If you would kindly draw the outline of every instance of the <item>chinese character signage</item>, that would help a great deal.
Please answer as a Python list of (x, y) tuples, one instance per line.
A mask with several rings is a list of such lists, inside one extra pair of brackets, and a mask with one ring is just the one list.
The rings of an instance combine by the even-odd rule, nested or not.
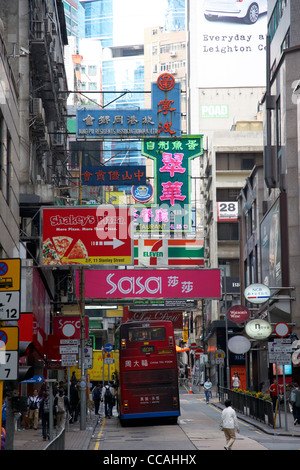
[(181, 93), (180, 84), (175, 82), (174, 77), (168, 73), (164, 73), (158, 77), (157, 83), (152, 83), (151, 94), (151, 109), (81, 109), (77, 110), (77, 129), (76, 134), (77, 138), (127, 138), (139, 138), (154, 137), (169, 138), (181, 136), (181, 109), (180, 105)]
[(81, 182), (83, 185), (94, 186), (107, 186), (111, 185), (116, 186), (131, 185), (129, 186), (135, 185), (146, 184), (146, 166), (103, 166), (82, 167), (81, 178)]
[(42, 264), (51, 266), (60, 265), (133, 265), (133, 240), (131, 230), (131, 207), (119, 206), (108, 206), (100, 205), (94, 208), (80, 207), (67, 207), (43, 208), (42, 247)]
[[(216, 269), (164, 269), (160, 270), (150, 269), (135, 269), (130, 271), (118, 270), (86, 270), (85, 275), (85, 298), (115, 299), (120, 298), (177, 298), (220, 298), (221, 294), (220, 270)], [(79, 292), (79, 277), (76, 272), (76, 287), (77, 295)]]
[(136, 231), (149, 231), (149, 229), (163, 231), (176, 230), (191, 231), (191, 206), (190, 202), (191, 192), (191, 160), (199, 156), (203, 155), (203, 135), (198, 136), (185, 136), (180, 139), (175, 139), (171, 140), (165, 139), (146, 139), (142, 141), (142, 154), (150, 158), (154, 161), (154, 192), (156, 205), (140, 209), (136, 207), (134, 213), (134, 219), (136, 223)]

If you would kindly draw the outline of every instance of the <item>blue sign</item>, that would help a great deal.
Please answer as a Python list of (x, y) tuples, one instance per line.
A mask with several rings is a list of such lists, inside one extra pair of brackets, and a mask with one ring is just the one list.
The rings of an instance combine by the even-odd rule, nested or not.
[(106, 343), (104, 347), (105, 351), (110, 352), (112, 351), (114, 347), (113, 346), (111, 343)]
[(82, 166), (81, 181), (83, 185), (94, 186), (107, 186), (112, 185), (117, 186), (146, 184), (146, 166), (107, 166), (101, 165), (103, 166), (92, 166), (88, 167)]
[(43, 376), (39, 375), (36, 375), (31, 378), (20, 382), (23, 383), (43, 383), (44, 379), (43, 380)]
[(77, 127), (76, 134), (77, 138), (127, 138), (150, 138), (157, 137), (164, 138), (181, 137), (181, 107), (180, 105), (181, 93), (180, 83), (175, 83), (174, 77), (170, 74), (164, 73), (158, 79), (156, 83), (152, 83), (151, 92), (151, 109), (117, 109), (77, 109)]
[(131, 190), (132, 195), (134, 199), (138, 202), (144, 203), (150, 200), (153, 195), (154, 190), (151, 184), (147, 184), (143, 185), (133, 186)]

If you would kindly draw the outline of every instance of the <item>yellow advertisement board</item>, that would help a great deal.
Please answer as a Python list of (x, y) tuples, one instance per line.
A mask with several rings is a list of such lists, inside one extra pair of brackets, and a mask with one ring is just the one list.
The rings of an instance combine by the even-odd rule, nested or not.
[[(93, 350), (93, 368), (87, 370), (87, 374), (89, 377), (89, 381), (92, 382), (108, 381), (113, 380), (113, 375), (116, 369), (116, 365), (114, 355), (114, 351), (107, 353), (101, 351), (103, 350)], [(81, 374), (81, 370), (76, 367), (70, 367), (70, 375), (75, 371), (76, 378), (80, 381)], [(109, 357), (105, 357), (108, 355), (109, 353)], [(102, 369), (104, 365), (104, 370)]]

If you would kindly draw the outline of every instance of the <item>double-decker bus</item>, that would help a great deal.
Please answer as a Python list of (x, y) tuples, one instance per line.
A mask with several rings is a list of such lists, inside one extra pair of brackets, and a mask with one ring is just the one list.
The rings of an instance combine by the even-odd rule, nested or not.
[(121, 325), (116, 332), (115, 351), (117, 368), (116, 375), (118, 383), (118, 414), (122, 425), (131, 421), (148, 418), (163, 418), (176, 424), (180, 412), (176, 347), (175, 343), (173, 325), (171, 321), (150, 321), (142, 322), (130, 321)]

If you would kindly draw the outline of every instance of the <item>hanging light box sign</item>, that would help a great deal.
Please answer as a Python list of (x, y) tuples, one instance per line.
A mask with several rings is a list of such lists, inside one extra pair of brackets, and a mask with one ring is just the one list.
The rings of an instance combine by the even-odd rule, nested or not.
[(227, 312), (227, 318), (232, 321), (236, 323), (242, 323), (246, 321), (250, 318), (250, 312), (248, 308), (244, 306), (240, 305), (233, 305)]
[(251, 345), (249, 339), (243, 336), (236, 336), (231, 338), (230, 338), (228, 342), (228, 347), (230, 351), (236, 354), (244, 354), (250, 350)]
[(245, 299), (252, 303), (259, 304), (266, 302), (270, 297), (270, 289), (266, 286), (262, 284), (252, 284), (245, 289), (244, 293)]
[(252, 320), (246, 324), (245, 330), (247, 335), (252, 338), (257, 339), (264, 339), (268, 338), (271, 334), (272, 333), (272, 329), (271, 325), (267, 321), (260, 319), (254, 319), (256, 320)]

